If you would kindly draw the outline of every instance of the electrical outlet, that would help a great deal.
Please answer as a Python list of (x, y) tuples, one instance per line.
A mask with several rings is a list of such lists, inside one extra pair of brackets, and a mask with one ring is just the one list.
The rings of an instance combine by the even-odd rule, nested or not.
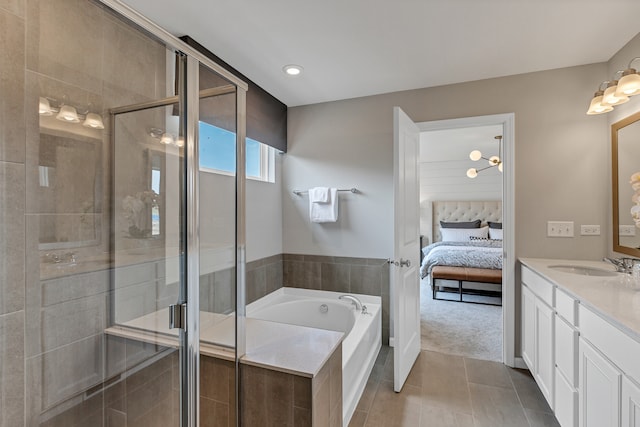
[(635, 230), (636, 227), (633, 225), (619, 225), (619, 236), (634, 236), (636, 235)]
[(573, 221), (548, 221), (547, 226), (547, 237), (574, 237), (574, 225)]
[(581, 235), (600, 235), (600, 225), (581, 225)]

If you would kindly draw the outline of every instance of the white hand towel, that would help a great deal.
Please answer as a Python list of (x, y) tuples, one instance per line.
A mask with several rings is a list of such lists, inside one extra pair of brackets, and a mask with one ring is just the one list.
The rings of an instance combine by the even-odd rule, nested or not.
[(338, 218), (338, 197), (336, 188), (330, 188), (327, 202), (322, 203), (320, 202), (310, 202), (310, 220), (315, 223), (336, 222)]
[(310, 202), (317, 203), (327, 203), (329, 199), (329, 188), (325, 187), (315, 187), (308, 190)]

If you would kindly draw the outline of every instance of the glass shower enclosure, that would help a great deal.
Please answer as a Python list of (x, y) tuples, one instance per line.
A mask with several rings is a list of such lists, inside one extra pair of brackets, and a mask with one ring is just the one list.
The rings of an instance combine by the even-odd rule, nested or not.
[[(79, 427), (198, 426), (200, 412), (218, 425), (235, 426), (237, 421), (237, 361), (244, 351), (244, 231), (245, 83), (116, 0), (35, 2), (26, 15), (27, 48), (25, 106), (29, 131), (25, 167), (25, 250), (24, 421), (18, 425)], [(235, 133), (237, 173), (220, 176), (202, 175), (199, 166), (200, 141), (198, 131), (202, 122)], [(2, 375), (2, 389), (10, 378)]]

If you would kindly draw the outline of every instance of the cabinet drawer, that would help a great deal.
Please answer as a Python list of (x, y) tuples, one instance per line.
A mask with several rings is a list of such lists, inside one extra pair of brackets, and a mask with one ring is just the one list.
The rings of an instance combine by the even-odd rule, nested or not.
[(578, 392), (569, 384), (560, 371), (556, 368), (555, 379), (555, 415), (561, 427), (578, 427)]
[(578, 332), (559, 316), (556, 315), (555, 324), (555, 363), (558, 370), (566, 377), (571, 387), (577, 388), (578, 384), (578, 368), (577, 360), (578, 338)]
[(553, 285), (549, 282), (525, 266), (522, 267), (521, 276), (522, 282), (537, 296), (549, 306), (553, 306)]
[(577, 304), (577, 300), (576, 300), (561, 290), (557, 288), (555, 290), (555, 307), (558, 314), (562, 317), (569, 323), (574, 326), (578, 326), (577, 312), (578, 314)]
[(580, 332), (581, 336), (588, 341), (615, 364), (622, 372), (637, 382), (640, 382), (640, 347), (640, 343), (610, 323), (581, 304), (579, 306)]

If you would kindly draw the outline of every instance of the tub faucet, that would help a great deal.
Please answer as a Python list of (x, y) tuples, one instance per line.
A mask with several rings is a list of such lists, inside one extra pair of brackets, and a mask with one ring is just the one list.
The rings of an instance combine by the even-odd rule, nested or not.
[(339, 296), (340, 301), (341, 300), (347, 300), (351, 301), (353, 305), (355, 305), (357, 311), (364, 313), (366, 313), (367, 309), (357, 297), (350, 295), (343, 295)]

